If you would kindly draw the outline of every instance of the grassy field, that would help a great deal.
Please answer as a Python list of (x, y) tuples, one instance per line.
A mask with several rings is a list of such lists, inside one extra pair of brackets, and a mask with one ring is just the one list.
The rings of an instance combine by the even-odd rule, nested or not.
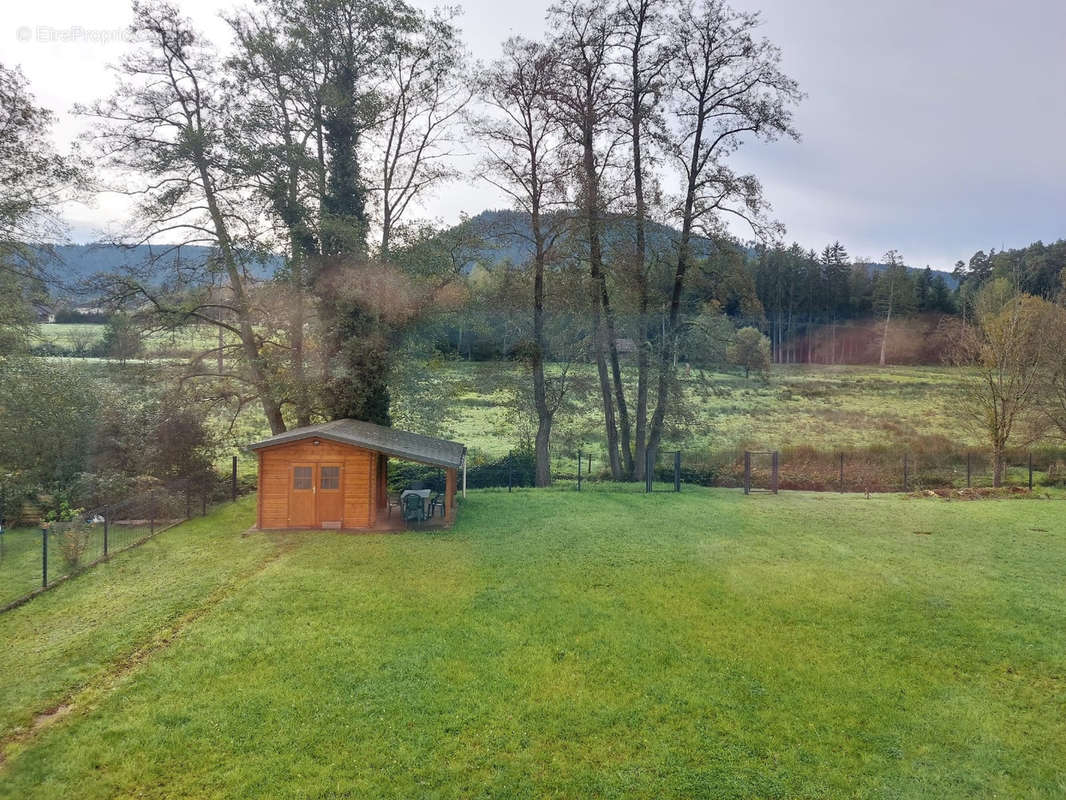
[(894, 496), (762, 495), (712, 489), (646, 496), (630, 491), (473, 492), (452, 532), (397, 535), (240, 534), (253, 520), (248, 501), (174, 529), (0, 618), (0, 798), (381, 797), (1049, 798), (1066, 796), (1066, 584), (1066, 541), (1061, 500), (950, 502)]
[[(684, 431), (667, 438), (665, 449), (730, 449), (740, 447), (782, 449), (792, 446), (815, 446), (830, 450), (878, 445), (890, 446), (932, 440), (945, 446), (962, 443), (978, 444), (960, 425), (957, 412), (962, 372), (944, 367), (814, 366), (775, 366), (768, 381), (732, 373), (694, 371), (681, 374), (692, 415)], [(449, 428), (451, 434), (481, 452), (502, 456), (517, 440), (499, 385), (499, 365), (474, 364), (456, 365), (469, 387)], [(582, 404), (588, 411), (560, 420), (556, 440), (565, 449), (602, 442), (602, 417), (594, 398)]]
[[(921, 444), (925, 446), (980, 445), (960, 423), (957, 413), (962, 371), (945, 367), (896, 367), (801, 365), (776, 365), (768, 380), (748, 379), (735, 372), (683, 371), (681, 378), (688, 402), (685, 423), (667, 437), (663, 448), (691, 451), (812, 446), (828, 450)], [(430, 368), (464, 388), (458, 401), (440, 422), (444, 434), (463, 442), (486, 459), (502, 456), (522, 441), (521, 426), (508, 406), (506, 385), (522, 375), (520, 365), (509, 363), (458, 361)], [(577, 450), (602, 449), (602, 425), (591, 365), (574, 365), (570, 369), (583, 385), (573, 394), (580, 412), (560, 412), (555, 427), (555, 449), (561, 458), (571, 458)], [(162, 359), (176, 358), (215, 344), (208, 331), (192, 328), (176, 334), (152, 334), (147, 343), (147, 356)], [(42, 339), (70, 349), (74, 337), (99, 339), (103, 334), (103, 325), (40, 325)], [(268, 431), (259, 407), (253, 404), (243, 413), (240, 427), (253, 440)], [(635, 373), (629, 368), (625, 373), (635, 386)]]
[[(38, 326), (37, 339), (39, 343), (49, 343), (66, 350), (72, 351), (79, 347), (85, 348), (93, 346), (103, 341), (107, 325), (92, 323), (43, 323)], [(209, 330), (204, 328), (190, 327), (180, 331), (170, 332), (154, 332), (147, 336), (145, 343), (145, 349), (149, 355), (164, 356), (174, 353), (185, 353), (193, 350), (210, 348), (217, 343), (217, 337)]]

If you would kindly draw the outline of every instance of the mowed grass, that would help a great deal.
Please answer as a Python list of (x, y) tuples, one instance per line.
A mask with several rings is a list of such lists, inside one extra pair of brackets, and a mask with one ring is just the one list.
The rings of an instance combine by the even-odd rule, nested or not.
[[(645, 496), (633, 491), (472, 492), (452, 531), (387, 535), (239, 534), (253, 519), (247, 503), (167, 533), (95, 574), (84, 575), (0, 619), (4, 761), (0, 768), (0, 797), (300, 798), (425, 797), (1060, 797), (1066, 795), (1066, 585), (1066, 538), (1060, 500), (954, 502), (893, 496), (761, 495), (709, 489)], [(71, 697), (70, 707), (27, 734), (35, 715)]]

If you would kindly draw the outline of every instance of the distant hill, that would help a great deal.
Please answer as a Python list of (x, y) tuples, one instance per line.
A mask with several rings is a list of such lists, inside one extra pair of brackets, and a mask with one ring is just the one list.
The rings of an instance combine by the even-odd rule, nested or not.
[[(522, 267), (533, 258), (533, 253), (531, 220), (528, 214), (512, 210), (485, 210), (463, 223), (470, 232), (485, 240), (485, 247), (475, 250), (476, 254), (468, 269), (476, 262), (488, 267), (508, 265)], [(604, 229), (604, 247), (609, 257), (611, 248), (622, 246), (635, 235), (632, 221), (623, 219), (605, 220)], [(668, 226), (652, 222), (647, 225), (646, 237), (649, 249), (666, 249), (678, 239), (679, 232)], [(695, 237), (694, 248), (696, 256), (700, 259), (711, 254), (717, 246), (709, 239)]]
[[(172, 271), (179, 260), (189, 266), (205, 264), (212, 250), (204, 246), (184, 246), (163, 254), (168, 247), (143, 245), (134, 247), (123, 247), (107, 244), (60, 245), (54, 248), (55, 258), (48, 269), (60, 279), (66, 290), (65, 294), (77, 295), (77, 286), (96, 274), (133, 269), (142, 269), (150, 264), (153, 272), (161, 278)], [(473, 249), (473, 256), (465, 268), (468, 273), (478, 263), (488, 268), (504, 266), (523, 267), (532, 259), (531, 224), (528, 215), (512, 210), (485, 210), (460, 224), (486, 242), (483, 247)], [(619, 219), (605, 224), (604, 243), (609, 258), (612, 248), (623, 246), (633, 235), (632, 221)], [(647, 234), (649, 248), (665, 250), (675, 243), (680, 233), (670, 226), (650, 222)], [(275, 256), (262, 263), (253, 264), (252, 271), (255, 276), (265, 280), (270, 277), (284, 264), (281, 256)], [(716, 250), (715, 242), (697, 236), (694, 241), (695, 257), (704, 259)], [(954, 289), (958, 282), (951, 273), (934, 270), (934, 274), (943, 276), (949, 288)], [(753, 246), (740, 245), (751, 259), (756, 255)], [(881, 271), (887, 268), (887, 264), (869, 264), (872, 270)], [(913, 272), (920, 272), (923, 268), (907, 267)]]
[[(476, 251), (477, 255), (467, 266), (468, 272), (476, 261), (489, 268), (510, 264), (519, 268), (531, 260), (533, 253), (531, 224), (529, 215), (513, 210), (485, 210), (464, 223), (471, 232), (485, 240), (486, 246)], [(675, 243), (680, 234), (675, 228), (657, 223), (649, 223), (647, 237), (650, 248), (664, 249)], [(633, 224), (625, 220), (614, 220), (605, 226), (605, 250), (622, 244), (632, 235)], [(702, 237), (695, 237), (694, 250), (697, 258), (704, 258), (715, 252), (715, 242)], [(956, 288), (958, 281), (950, 272), (933, 270), (934, 277), (942, 276), (950, 289)], [(756, 258), (755, 247), (748, 245), (739, 245), (749, 258)], [(867, 264), (872, 271), (885, 271), (889, 265), (878, 263)], [(911, 273), (924, 272), (924, 267), (907, 267)]]
[[(59, 294), (80, 295), (80, 285), (97, 274), (150, 268), (152, 274), (161, 279), (181, 264), (191, 267), (200, 266), (206, 263), (212, 252), (211, 247), (191, 245), (169, 250), (169, 246), (142, 245), (131, 247), (125, 247), (109, 244), (92, 243), (79, 245), (64, 245), (53, 247), (50, 254), (40, 252), (47, 271), (59, 280), (63, 288)], [(251, 272), (258, 278), (269, 278), (282, 265), (281, 257), (273, 257), (265, 263), (255, 263), (251, 265)]]

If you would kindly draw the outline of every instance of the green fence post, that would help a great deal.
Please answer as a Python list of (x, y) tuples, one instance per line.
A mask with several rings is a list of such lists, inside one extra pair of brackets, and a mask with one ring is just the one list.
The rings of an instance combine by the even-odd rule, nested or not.
[(680, 492), (681, 488), (681, 451), (675, 451), (674, 460), (674, 484), (675, 492)]
[(235, 454), (232, 458), (231, 467), (231, 497), (233, 502), (237, 501), (238, 491), (237, 470), (238, 462), (238, 458)]
[(581, 492), (582, 478), (582, 466), (583, 456), (581, 451), (579, 450), (578, 454), (577, 463), (577, 491)]
[(1028, 487), (1031, 492), (1033, 489), (1033, 461), (1032, 454), (1033, 453), (1029, 452), (1028, 457)]
[(645, 492), (650, 494), (653, 490), (654, 453), (652, 448), (646, 448), (646, 454), (645, 477)]
[(110, 513), (110, 506), (104, 506), (104, 521), (103, 544), (103, 553), (106, 558), (109, 552), (109, 535)]
[(41, 531), (42, 535), (42, 587), (47, 587), (48, 583), (47, 579), (48, 567), (48, 530), (46, 527), (42, 527)]

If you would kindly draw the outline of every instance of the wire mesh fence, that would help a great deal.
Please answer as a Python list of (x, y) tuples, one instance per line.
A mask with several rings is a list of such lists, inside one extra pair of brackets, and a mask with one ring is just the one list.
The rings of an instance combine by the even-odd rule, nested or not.
[[(649, 468), (631, 471), (621, 459), (622, 472), (636, 478), (617, 480), (601, 447), (552, 454), (551, 467), (553, 484), (580, 490), (596, 487), (642, 491), (675, 491), (687, 485), (773, 491), (777, 489), (835, 492), (870, 492), (984, 490), (995, 484), (995, 464), (990, 454), (975, 450), (942, 451), (881, 447), (834, 450), (805, 447), (786, 447), (776, 451), (735, 449), (679, 449), (665, 445), (652, 453)], [(1000, 482), (1002, 486), (1037, 490), (1066, 484), (1066, 448), (1043, 448), (1031, 450), (1013, 449), (1002, 454)], [(518, 488), (535, 486), (535, 460), (529, 448), (517, 448), (501, 458), (479, 462), (472, 460), (468, 468), (467, 488)], [(414, 468), (390, 476), (399, 486), (408, 479), (434, 480), (435, 470)], [(436, 479), (443, 485), (442, 473)]]
[(119, 500), (68, 515), (69, 519), (24, 524), (10, 529), (0, 526), (0, 611), (19, 605), (41, 591), (99, 563), (120, 552), (142, 544), (153, 536), (195, 516), (207, 515), (217, 504), (234, 500), (240, 495), (254, 488), (250, 483), (238, 481), (235, 462), (232, 473), (224, 477), (206, 476), (144, 486)]

